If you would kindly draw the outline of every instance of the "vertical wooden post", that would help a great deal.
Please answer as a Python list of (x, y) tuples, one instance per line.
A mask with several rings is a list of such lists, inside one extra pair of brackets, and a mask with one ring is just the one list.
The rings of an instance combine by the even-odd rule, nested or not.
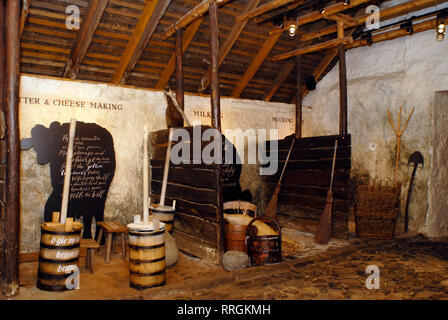
[(4, 78), (5, 65), (5, 11), (5, 1), (1, 0), (0, 1), (0, 110), (4, 110), (3, 106), (4, 102), (4, 90), (3, 92), (5, 77)]
[(176, 60), (176, 99), (180, 108), (184, 111), (184, 84), (183, 61), (183, 29), (179, 29), (176, 33), (176, 50), (175, 54)]
[[(345, 51), (345, 47), (342, 43), (338, 46), (339, 66), (339, 74), (340, 96), (340, 109), (339, 130), (339, 134), (343, 135), (347, 134), (347, 106), (348, 102), (347, 95), (347, 81)], [(344, 25), (342, 21), (338, 21), (338, 38), (340, 39), (344, 38), (345, 34), (344, 29)]]
[(5, 26), (5, 38), (6, 42), (5, 49), (6, 63), (5, 67), (4, 104), (6, 131), (7, 160), (6, 185), (5, 237), (4, 246), (3, 285), (3, 293), (7, 296), (12, 296), (18, 294), (19, 289), (18, 268), (19, 243), (20, 209), (20, 194), (19, 177), (20, 167), (18, 113), (19, 98), (20, 66), (20, 49), (19, 45), (20, 17), (20, 1), (6, 1)]
[(347, 95), (347, 82), (346, 65), (345, 52), (345, 48), (343, 44), (338, 46), (339, 64), (339, 70), (340, 92), (340, 110), (339, 131), (339, 135), (343, 135), (347, 134), (347, 106), (348, 102)]
[(302, 112), (302, 80), (301, 55), (297, 55), (299, 56), (296, 56), (296, 67), (297, 71), (296, 78), (297, 82), (296, 85), (297, 89), (296, 100), (296, 125), (295, 132), (296, 138), (301, 138), (302, 136), (302, 117), (303, 119)]
[[(212, 1), (209, 7), (210, 25), (211, 69), (210, 68), (211, 92), (212, 126), (220, 131), (221, 130), (220, 92), (219, 75), (219, 41), (218, 34), (219, 30), (218, 23), (218, 10), (216, 2)], [(222, 165), (218, 163), (217, 170), (217, 195), (219, 231), (218, 238), (218, 251), (219, 263), (222, 264), (222, 257), (224, 253), (224, 229), (223, 206), (222, 172)], [(222, 149), (222, 145), (218, 146), (223, 150)]]
[(220, 103), (220, 95), (219, 72), (219, 54), (218, 21), (217, 4), (213, 1), (212, 1), (209, 8), (210, 16), (210, 30), (211, 52), (211, 95), (212, 117), (212, 127), (216, 128), (221, 131)]
[[(5, 36), (4, 32), (5, 2), (6, 1), (0, 0), (0, 112), (2, 116), (0, 120), (0, 140), (0, 148), (6, 149), (6, 144), (4, 132), (5, 131), (4, 116), (4, 83), (5, 79), (4, 75), (5, 59)], [(5, 259), (4, 250), (5, 226), (5, 207), (4, 203), (6, 200), (3, 193), (0, 197), (0, 266), (1, 271), (5, 266), (4, 263)], [(0, 159), (1, 174), (0, 175), (0, 182), (4, 188), (5, 185), (6, 175), (6, 167), (4, 159)], [(0, 287), (3, 288), (3, 275), (1, 275), (0, 280)], [(3, 152), (7, 150), (1, 150)], [(0, 297), (2, 292), (0, 291)]]

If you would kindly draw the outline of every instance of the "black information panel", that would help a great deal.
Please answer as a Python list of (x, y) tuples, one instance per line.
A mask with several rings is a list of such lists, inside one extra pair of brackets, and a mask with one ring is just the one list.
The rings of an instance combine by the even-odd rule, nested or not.
[[(71, 181), (67, 216), (77, 219), (83, 217), (84, 227), (84, 238), (92, 238), (91, 230), (92, 216), (97, 221), (103, 221), (105, 203), (108, 191), (114, 175), (116, 163), (114, 147), (112, 135), (104, 128), (94, 123), (86, 123), (77, 121), (72, 164)], [(53, 191), (47, 200), (45, 207), (44, 216), (45, 221), (51, 221), (53, 211), (61, 211), (62, 194), (65, 171), (65, 166), (68, 143), (69, 123), (60, 124), (59, 122), (53, 122), (48, 129), (39, 123), (31, 131), (32, 137), (26, 142), (32, 144), (37, 154), (37, 160), (40, 165), (50, 163), (51, 179)]]

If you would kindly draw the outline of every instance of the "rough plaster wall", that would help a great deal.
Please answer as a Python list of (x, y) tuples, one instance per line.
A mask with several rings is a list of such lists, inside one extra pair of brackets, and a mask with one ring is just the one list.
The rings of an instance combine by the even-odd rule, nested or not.
[[(432, 150), (432, 136), (434, 92), (448, 88), (448, 41), (441, 42), (435, 41), (435, 29), (415, 35), (347, 51), (348, 103), (348, 129), (352, 136), (352, 177), (357, 178), (365, 177), (392, 181), (395, 164), (396, 137), (387, 118), (386, 112), (389, 108), (395, 123), (397, 122), (399, 107), (403, 105), (402, 125), (414, 106), (415, 111), (402, 138), (398, 179), (403, 184), (402, 193), (402, 212), (404, 212), (406, 197), (411, 170), (406, 164), (411, 152), (419, 151), (423, 154), (426, 168), (417, 171), (410, 207), (410, 229), (424, 233), (430, 236), (436, 235), (435, 230), (427, 226), (428, 198), (428, 179), (431, 172)], [(319, 82), (315, 91), (310, 93), (304, 100), (305, 105), (311, 107), (312, 112), (304, 114), (304, 136), (337, 134), (339, 114), (339, 91), (338, 64), (336, 67)]]
[[(115, 174), (107, 198), (105, 212), (105, 219), (116, 219), (126, 224), (132, 220), (132, 216), (141, 212), (142, 168), (142, 141), (143, 125), (148, 125), (149, 132), (166, 128), (165, 120), (166, 100), (162, 92), (143, 90), (125, 87), (74, 81), (66, 81), (40, 77), (22, 76), (20, 97), (37, 97), (41, 99), (39, 104), (20, 103), (20, 139), (30, 137), (31, 130), (37, 123), (48, 127), (52, 121), (69, 122), (71, 118), (86, 122), (94, 122), (106, 128), (113, 136), (117, 164)], [(40, 232), (40, 225), (43, 221), (43, 211), (45, 203), (52, 190), (50, 178), (50, 166), (37, 164), (35, 150), (21, 151), (21, 252), (31, 252), (39, 250)], [(294, 105), (231, 99), (222, 99), (222, 129), (264, 129), (279, 128), (280, 138), (294, 132), (294, 122), (279, 122), (276, 118), (294, 119)], [(102, 110), (85, 108), (56, 107), (45, 105), (43, 101), (46, 97), (51, 100), (58, 98), (97, 102), (118, 103), (123, 105), (123, 111)], [(210, 126), (210, 118), (198, 111), (210, 112), (210, 97), (185, 96), (186, 113), (191, 121), (198, 121)], [(244, 165), (241, 180), (242, 188), (251, 190), (255, 201), (258, 205), (260, 189), (257, 165)]]
[(430, 201), (428, 219), (428, 229), (433, 230), (435, 236), (444, 236), (448, 230), (448, 169), (447, 165), (448, 157), (448, 96), (448, 91), (436, 93), (434, 111), (433, 142), (433, 153), (432, 168), (438, 168), (432, 171), (430, 176), (429, 189)]

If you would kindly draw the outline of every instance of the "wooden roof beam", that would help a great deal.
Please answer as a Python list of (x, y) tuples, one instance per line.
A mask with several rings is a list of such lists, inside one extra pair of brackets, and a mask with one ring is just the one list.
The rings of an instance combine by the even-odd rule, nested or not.
[[(204, 20), (204, 15), (190, 24), (184, 33), (182, 41), (183, 46), (182, 50), (184, 54), (185, 53), (193, 39), (203, 20)], [(161, 75), (157, 83), (155, 88), (160, 90), (164, 89), (165, 86), (169, 81), (175, 69), (176, 56), (174, 52), (169, 61)]]
[(124, 84), (126, 81), (130, 73), (137, 63), (155, 31), (160, 21), (171, 1), (172, 0), (154, 0), (147, 3), (144, 8), (141, 16), (126, 47), (119, 64), (112, 77), (111, 82), (118, 84), (119, 83)]
[(256, 56), (247, 70), (238, 83), (236, 87), (233, 91), (231, 95), (233, 97), (239, 97), (244, 89), (251, 80), (262, 64), (278, 40), (281, 36), (281, 33), (277, 33), (279, 34), (270, 35)]
[(27, 17), (28, 17), (29, 9), (31, 5), (32, 0), (23, 0), (23, 4), (21, 13), (20, 22), (20, 36), (21, 36), (24, 30), (25, 25)]
[[(313, 22), (317, 21), (323, 18), (329, 17), (341, 12), (355, 7), (371, 1), (372, 0), (352, 0), (350, 5), (345, 5), (341, 2), (336, 3), (325, 8), (325, 12), (322, 14), (317, 10), (311, 12), (302, 16), (298, 16), (298, 26), (304, 25)], [(282, 27), (278, 27), (271, 30), (270, 33), (271, 35), (277, 33), (282, 33), (287, 30), (290, 26), (284, 26)]]
[(276, 9), (293, 2), (298, 2), (299, 5), (305, 2), (306, 1), (288, 0), (274, 0), (272, 1), (267, 3), (249, 12), (243, 14), (235, 18), (235, 22), (239, 22), (246, 21), (253, 18), (261, 15), (265, 13)]
[(76, 79), (83, 60), (86, 54), (102, 16), (108, 4), (109, 0), (91, 0), (88, 7), (85, 12), (80, 29), (74, 42), (69, 59), (68, 59), (63, 72), (63, 77), (68, 77), (74, 79)]
[(291, 60), (284, 64), (284, 65), (278, 74), (268, 91), (265, 95), (263, 99), (265, 101), (270, 101), (275, 94), (286, 79), (290, 74), (296, 65), (296, 61)]
[[(430, 7), (447, 2), (446, 0), (410, 0), (410, 1), (391, 7), (380, 10), (380, 15), (381, 21), (383, 21), (403, 15), (412, 12)], [(363, 14), (361, 17), (357, 18), (359, 26), (365, 23), (370, 14)]]
[(215, 2), (219, 5), (222, 5), (232, 0), (204, 0), (188, 12), (183, 16), (175, 23), (167, 28), (161, 36), (161, 40), (165, 40), (172, 36), (176, 33), (176, 30), (184, 28), (196, 20), (204, 16), (208, 12), (209, 8), (211, 2)]
[(347, 27), (354, 26), (358, 25), (358, 20), (355, 18), (348, 15), (342, 13), (338, 13), (324, 18), (326, 18), (326, 19), (338, 22), (343, 22)]
[[(265, 95), (263, 99), (265, 101), (270, 101), (275, 94), (290, 74), (294, 68), (297, 64), (296, 60), (291, 60), (284, 64), (284, 65), (278, 74), (276, 78)], [(308, 41), (304, 42), (300, 42), (298, 47), (301, 48), (308, 46), (313, 41)], [(302, 64), (303, 66), (303, 61)]]
[[(322, 75), (333, 61), (338, 54), (338, 48), (332, 48), (328, 50), (324, 58), (315, 69), (313, 73), (313, 77), (315, 78), (316, 82), (318, 82), (322, 76)], [(306, 85), (302, 85), (302, 100), (310, 92), (306, 87)], [(348, 36), (351, 37), (357, 28), (355, 27), (348, 30), (346, 35), (344, 30), (344, 36)], [(341, 23), (335, 26), (336, 30), (339, 34), (337, 35), (340, 37), (342, 36), (341, 31)], [(356, 14), (355, 17), (356, 19), (364, 14), (364, 9), (359, 9)], [(296, 100), (295, 96), (291, 102), (293, 105)]]
[[(433, 6), (447, 1), (433, 0), (415, 0), (406, 3), (383, 9), (380, 12), (380, 16), (383, 21), (386, 19), (390, 19), (409, 13), (413, 11), (419, 10)], [(300, 40), (304, 41), (313, 39), (332, 34), (337, 32), (337, 25), (333, 25), (323, 29), (310, 33), (302, 35)], [(363, 13), (360, 17), (354, 18), (356, 22), (356, 25), (363, 25), (369, 15)], [(347, 25), (350, 26), (350, 23)]]
[(333, 39), (328, 41), (303, 48), (284, 53), (276, 56), (272, 58), (272, 61), (278, 61), (287, 59), (294, 56), (307, 54), (315, 52), (324, 50), (329, 48), (333, 48), (341, 44), (348, 45), (346, 44), (351, 44), (354, 42), (353, 37), (350, 36), (346, 37), (338, 37), (337, 39)]
[[(384, 41), (391, 40), (405, 36), (410, 35), (406, 29), (396, 29), (390, 31), (381, 33), (377, 35), (372, 36), (372, 44)], [(413, 25), (413, 34), (429, 30), (436, 28), (437, 18), (429, 20)], [(368, 45), (367, 39), (360, 39), (347, 46), (347, 49), (350, 49)]]
[[(228, 35), (224, 43), (220, 48), (218, 66), (221, 66), (223, 62), (231, 50), (234, 44), (238, 39), (240, 35), (247, 23), (247, 20), (235, 23)], [(207, 89), (210, 83), (210, 67), (206, 73), (201, 79), (198, 91), (201, 92)], [(259, 4), (261, 0), (250, 0), (243, 11), (248, 12), (255, 8)]]

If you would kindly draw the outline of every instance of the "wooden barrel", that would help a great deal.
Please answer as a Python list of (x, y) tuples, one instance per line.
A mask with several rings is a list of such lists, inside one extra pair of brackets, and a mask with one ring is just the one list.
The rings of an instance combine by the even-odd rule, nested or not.
[(225, 247), (225, 251), (230, 251), (232, 250), (237, 251), (241, 251), (247, 253), (246, 236), (246, 225), (240, 225), (225, 223), (224, 229)]
[(164, 206), (160, 206), (160, 205), (156, 207), (150, 206), (152, 214), (159, 219), (159, 221), (164, 223), (165, 225), (165, 230), (169, 232), (171, 234), (173, 233), (174, 225), (175, 209), (174, 207)]
[[(264, 216), (253, 219), (249, 224), (246, 229), (247, 245), (248, 254), (252, 265), (258, 265), (273, 264), (281, 262), (282, 258), (281, 243), (281, 230), (278, 222), (271, 218)], [(253, 229), (257, 229), (252, 224), (258, 220), (263, 220), (273, 222), (277, 230), (278, 235), (261, 236), (257, 236)]]
[(41, 225), (41, 237), (38, 272), (37, 288), (47, 291), (63, 291), (70, 290), (67, 284), (67, 279), (78, 267), (79, 249), (81, 237), (82, 224), (78, 222), (73, 222), (73, 231), (66, 232), (63, 224), (45, 223)]
[(141, 290), (144, 289), (164, 285), (166, 281), (165, 248), (164, 224), (160, 223), (160, 230), (155, 232), (154, 230), (150, 229), (145, 230), (137, 225), (133, 224), (128, 225), (129, 246), (130, 287)]

